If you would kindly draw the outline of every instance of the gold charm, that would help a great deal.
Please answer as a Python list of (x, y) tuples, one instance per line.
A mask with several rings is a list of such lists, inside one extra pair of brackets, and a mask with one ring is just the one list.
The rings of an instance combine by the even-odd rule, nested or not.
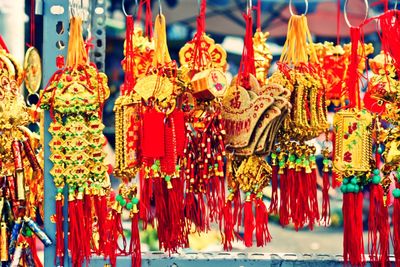
[(39, 90), (41, 82), (42, 76), (42, 68), (40, 56), (37, 49), (34, 47), (30, 47), (27, 51), (25, 55), (24, 66), (25, 76), (24, 78), (25, 86), (29, 92), (31, 94), (35, 93)]

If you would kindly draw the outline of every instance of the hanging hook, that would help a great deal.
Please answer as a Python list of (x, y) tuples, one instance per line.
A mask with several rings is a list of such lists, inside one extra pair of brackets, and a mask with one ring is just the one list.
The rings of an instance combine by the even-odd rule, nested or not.
[[(125, 16), (126, 17), (130, 15), (128, 14), (127, 13), (125, 7), (125, 0), (122, 0), (122, 10)], [(135, 0), (135, 6), (133, 14), (133, 16), (136, 16), (137, 11), (138, 7), (138, 0)]]
[[(353, 27), (350, 22), (347, 15), (347, 10), (348, 0), (345, 0), (344, 9), (344, 18), (349, 28)], [(368, 17), (369, 9), (369, 7), (368, 0), (364, 0), (365, 6), (366, 7), (365, 12), (365, 16), (363, 21), (366, 21)]]
[[(289, 0), (289, 9), (291, 16), (294, 16), (295, 14), (292, 7), (293, 4), (293, 0)], [(305, 9), (303, 14), (300, 14), (305, 16), (308, 12), (308, 4), (309, 6), (308, 0), (305, 0)]]

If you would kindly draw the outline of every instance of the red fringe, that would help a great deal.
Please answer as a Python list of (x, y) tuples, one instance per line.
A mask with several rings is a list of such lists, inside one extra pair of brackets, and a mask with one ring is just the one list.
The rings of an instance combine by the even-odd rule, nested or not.
[[(36, 238), (32, 236), (33, 237), (27, 237), (25, 238), (28, 243), (29, 247), (30, 247), (34, 263), (35, 263), (35, 267), (43, 267), (43, 265), (40, 260), (37, 254), (36, 239)], [(62, 265), (56, 265), (59, 266), (64, 266)], [(64, 240), (63, 241), (64, 243)]]
[(329, 191), (330, 187), (329, 176), (329, 172), (323, 172), (323, 179), (322, 198), (322, 210), (321, 217), (322, 223), (324, 226), (328, 226), (330, 223), (330, 204)]
[(346, 264), (350, 263), (351, 265), (364, 266), (365, 264), (364, 248), (363, 237), (363, 227), (362, 212), (363, 196), (362, 191), (358, 193), (345, 193), (343, 196), (343, 208), (342, 206), (344, 228), (343, 233), (343, 252), (344, 263)]
[(168, 243), (168, 236), (167, 238), (168, 233), (171, 229), (169, 227), (168, 217), (168, 213), (170, 212), (167, 208), (166, 201), (166, 197), (163, 186), (163, 179), (159, 178), (154, 178), (153, 182), (154, 184), (155, 217), (157, 218), (157, 229), (159, 240), (159, 248), (167, 250), (169, 248)]
[(81, 256), (85, 261), (86, 259), (86, 265), (87, 267), (90, 262), (91, 253), (90, 242), (90, 236), (88, 236), (88, 232), (86, 230), (84, 222), (85, 222), (84, 215), (83, 203), (83, 199), (77, 199), (76, 202), (76, 220), (79, 233), (77, 237), (80, 241), (81, 242), (80, 251)]
[(269, 208), (269, 213), (274, 214), (278, 214), (278, 167), (277, 165), (273, 165), (272, 168), (272, 174), (271, 185), (272, 189), (271, 202)]
[(131, 228), (131, 239), (130, 244), (131, 262), (131, 266), (134, 267), (141, 267), (141, 245), (139, 231), (138, 225), (139, 223), (139, 214), (133, 214)]
[(55, 262), (56, 264), (58, 259), (58, 264), (55, 265), (59, 266), (64, 267), (64, 238), (63, 223), (64, 219), (63, 212), (63, 199), (58, 199), (60, 200), (56, 200), (56, 257)]
[(385, 204), (383, 200), (383, 189), (381, 185), (371, 184), (370, 191), (370, 204), (368, 224), (368, 248), (370, 260), (372, 265), (380, 266), (384, 266), (389, 265), (389, 233), (388, 208)]
[[(127, 255), (126, 246), (126, 239), (124, 234), (124, 230), (122, 225), (121, 214), (115, 210), (114, 209), (110, 212), (110, 216), (108, 222), (108, 246), (106, 247), (106, 251), (105, 255), (109, 257), (110, 261), (111, 266), (116, 266), (116, 259), (117, 255)], [(118, 241), (119, 237), (122, 237), (123, 244), (123, 248), (119, 248)]]
[(224, 248), (225, 251), (229, 251), (232, 250), (232, 242), (234, 238), (234, 225), (232, 215), (232, 201), (228, 200), (227, 201), (225, 205), (223, 214), (224, 214), (223, 218), (224, 224), (224, 232), (222, 236), (222, 241)]
[(253, 233), (255, 227), (254, 222), (255, 219), (253, 214), (252, 199), (249, 201), (245, 200), (244, 207), (244, 243), (246, 247), (252, 247)]
[(197, 220), (196, 225), (198, 229), (202, 232), (204, 232), (210, 230), (209, 225), (209, 219), (211, 219), (207, 216), (207, 212), (205, 203), (204, 198), (202, 193), (198, 193), (197, 195), (198, 207)]
[(280, 225), (285, 226), (289, 224), (289, 200), (290, 196), (288, 179), (285, 174), (281, 174), (280, 177), (280, 195), (279, 216)]
[(195, 196), (194, 192), (187, 192), (184, 201), (184, 209), (186, 220), (186, 227), (185, 227), (189, 233), (191, 229), (191, 225), (193, 222), (196, 226), (197, 228), (197, 207), (196, 203)]
[(263, 202), (262, 198), (257, 198), (256, 201), (256, 239), (257, 245), (258, 247), (262, 247), (271, 241), (271, 236), (268, 227), (268, 212), (264, 202)]
[(143, 228), (145, 230), (147, 229), (147, 225), (149, 224), (153, 225), (154, 221), (154, 215), (151, 210), (151, 199), (153, 195), (152, 184), (152, 179), (146, 179), (144, 170), (139, 171), (140, 187), (140, 192), (139, 213)]
[[(400, 265), (400, 198), (394, 198), (393, 205), (392, 224), (393, 222), (393, 244), (396, 267)], [(398, 189), (399, 185), (397, 182), (397, 187)]]
[(309, 213), (310, 211), (309, 226), (310, 230), (313, 230), (314, 224), (318, 222), (320, 219), (318, 204), (317, 193), (317, 180), (316, 169), (313, 169), (311, 174), (307, 174), (309, 175), (309, 179), (308, 196), (310, 205), (309, 208), (310, 208)]
[(180, 187), (178, 177), (170, 180), (174, 188), (168, 190), (168, 215), (169, 219), (168, 220), (170, 224), (170, 230), (168, 233), (168, 244), (170, 252), (177, 252), (177, 248), (183, 244), (181, 243), (185, 243), (183, 235), (184, 235), (184, 217), (182, 209), (183, 206), (181, 201), (182, 199), (179, 193)]
[[(92, 241), (93, 233), (92, 234), (93, 224), (92, 201), (92, 196), (89, 194), (85, 194), (84, 197), (84, 208), (83, 206), (84, 212), (84, 220), (85, 228), (84, 228), (87, 233), (88, 241), (89, 243)], [(89, 245), (89, 252), (91, 252), (90, 249), (90, 244)]]
[(77, 213), (76, 208), (76, 200), (73, 200), (68, 202), (69, 225), (68, 245), (71, 255), (71, 261), (73, 266), (81, 267), (83, 262), (82, 251), (81, 252), (82, 247), (79, 228), (78, 222), (76, 217)]
[(289, 185), (291, 189), (292, 194), (290, 199), (291, 213), (292, 220), (294, 224), (294, 227), (296, 231), (303, 227), (309, 214), (308, 198), (309, 180), (309, 174), (305, 174), (304, 170), (300, 171), (295, 171), (295, 184)]
[(97, 223), (99, 235), (99, 245), (97, 253), (100, 255), (101, 254), (106, 250), (107, 242), (107, 236), (106, 238), (107, 232), (107, 207), (106, 198), (105, 196), (95, 195), (94, 198), (94, 203), (96, 211), (97, 219)]

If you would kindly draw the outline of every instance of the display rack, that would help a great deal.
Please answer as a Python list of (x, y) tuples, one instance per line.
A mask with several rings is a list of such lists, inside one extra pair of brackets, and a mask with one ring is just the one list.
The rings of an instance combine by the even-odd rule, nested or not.
[[(321, 266), (322, 262), (326, 266), (342, 266), (343, 260), (342, 256), (313, 254), (292, 254), (284, 253), (280, 254), (260, 253), (230, 253), (226, 252), (214, 253), (182, 253), (177, 257), (170, 257), (162, 252), (154, 252), (152, 253), (143, 253), (142, 266), (162, 267), (169, 266), (174, 267), (183, 266), (187, 267), (214, 266), (224, 267), (247, 266)], [(44, 0), (39, 2), (44, 6), (37, 8), (43, 16), (43, 83), (45, 86), (56, 69), (56, 58), (61, 55), (65, 58), (67, 53), (69, 14), (68, 0)], [(56, 190), (50, 172), (53, 165), (49, 158), (50, 154), (49, 142), (52, 138), (48, 131), (51, 119), (48, 112), (45, 112), (44, 119), (44, 215), (44, 227), (47, 234), (54, 239), (56, 227), (51, 218), (55, 213), (55, 200)], [(105, 0), (94, 0), (92, 4), (90, 19), (92, 23), (92, 38), (93, 50), (90, 57), (100, 70), (104, 70), (105, 48)], [(54, 266), (55, 252), (55, 245), (44, 248), (44, 267)], [(93, 257), (90, 263), (90, 267), (100, 267), (107, 266), (108, 262), (101, 257)], [(117, 266), (130, 266), (131, 257), (120, 257), (117, 261)], [(64, 266), (69, 267), (71, 263), (66, 250)], [(68, 233), (68, 221), (64, 219), (64, 232)], [(64, 217), (68, 218), (67, 205), (64, 205)], [(68, 248), (67, 234), (65, 236), (65, 248)], [(390, 262), (394, 262), (393, 257)], [(67, 199), (67, 191), (65, 193)]]

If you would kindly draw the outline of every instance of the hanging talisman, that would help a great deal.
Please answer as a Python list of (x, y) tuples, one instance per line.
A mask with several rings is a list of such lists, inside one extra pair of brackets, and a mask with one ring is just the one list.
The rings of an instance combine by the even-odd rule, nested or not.
[[(63, 266), (64, 251), (63, 210), (64, 201), (63, 194), (65, 184), (68, 189), (68, 216), (69, 223), (68, 246), (73, 266), (81, 266), (84, 260), (89, 261), (92, 251), (105, 255), (108, 243), (107, 230), (107, 196), (110, 186), (107, 168), (104, 164), (105, 154), (102, 149), (106, 139), (102, 133), (104, 126), (101, 120), (103, 103), (109, 97), (106, 74), (100, 72), (89, 62), (82, 35), (82, 19), (77, 17), (72, 17), (70, 21), (70, 35), (66, 66), (59, 65), (60, 69), (56, 71), (43, 91), (39, 105), (42, 109), (49, 110), (52, 118), (49, 131), (52, 135), (52, 139), (49, 144), (51, 151), (50, 159), (54, 165), (51, 171), (57, 191), (56, 200), (56, 259), (59, 265)], [(58, 59), (59, 64), (62, 60)]]
[(31, 132), (26, 126), (33, 122), (33, 112), (26, 105), (20, 93), (20, 88), (23, 76), (23, 70), (12, 55), (8, 51), (0, 36), (1, 41), (0, 50), (0, 119), (1, 130), (0, 141), (1, 146), (0, 155), (0, 167), (1, 171), (0, 180), (1, 189), (0, 194), (0, 260), (3, 265), (24, 264), (31, 266), (42, 266), (36, 251), (36, 237), (40, 239), (45, 246), (50, 246), (53, 242), (37, 223), (43, 221), (43, 170), (39, 162), (41, 148), (39, 139), (36, 134)]
[(185, 201), (184, 205), (187, 222), (187, 231), (191, 231), (191, 226), (194, 225), (197, 232), (208, 231), (212, 222), (220, 224), (225, 198), (224, 164), (225, 150), (224, 140), (226, 135), (223, 127), (221, 113), (221, 99), (226, 92), (227, 84), (225, 73), (227, 64), (226, 59), (226, 51), (205, 33), (206, 1), (201, 1), (199, 15), (197, 19), (197, 31), (193, 39), (184, 45), (179, 52), (179, 56), (181, 65), (178, 76), (182, 91), (177, 104), (182, 106), (187, 124), (186, 141), (182, 168), (186, 171), (182, 172), (185, 182)]
[[(267, 82), (279, 84), (290, 90), (290, 101), (293, 106), (284, 122), (284, 126), (279, 136), (279, 141), (275, 146), (275, 150), (271, 155), (271, 161), (274, 166), (272, 176), (275, 181), (279, 175), (280, 183), (280, 192), (279, 209), (276, 200), (272, 201), (270, 208), (272, 213), (279, 213), (280, 223), (284, 226), (292, 222), (296, 230), (300, 229), (307, 224), (309, 228), (313, 229), (314, 225), (320, 221), (317, 196), (317, 170), (315, 153), (316, 148), (304, 142), (311, 139), (327, 131), (328, 127), (325, 99), (325, 90), (316, 53), (308, 27), (306, 15), (292, 15), (289, 21), (287, 37), (278, 66), (278, 71), (273, 73)], [(329, 179), (325, 179), (324, 188), (329, 188)], [(324, 201), (325, 210), (329, 210), (329, 202)], [(323, 199), (330, 200), (326, 189)], [(328, 218), (322, 218), (324, 222)], [(325, 211), (326, 216), (330, 213)], [(276, 189), (272, 188), (274, 194)]]

